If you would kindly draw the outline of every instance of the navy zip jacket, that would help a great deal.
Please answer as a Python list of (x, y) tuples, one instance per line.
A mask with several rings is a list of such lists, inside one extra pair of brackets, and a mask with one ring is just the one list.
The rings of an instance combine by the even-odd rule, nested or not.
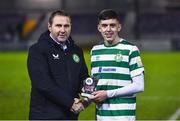
[(31, 90), (30, 113), (29, 118), (30, 120), (39, 119), (52, 119), (73, 120), (77, 120), (78, 115), (70, 111), (72, 105), (75, 97), (78, 97), (78, 93), (80, 93), (83, 82), (84, 79), (88, 77), (88, 72), (83, 55), (83, 51), (78, 46), (74, 44), (73, 40), (69, 37), (67, 42), (66, 40), (67, 49), (63, 50), (62, 46), (53, 41), (49, 34), (49, 30), (41, 35), (37, 43), (31, 46), (29, 50), (28, 59), (27, 65), (32, 87)]

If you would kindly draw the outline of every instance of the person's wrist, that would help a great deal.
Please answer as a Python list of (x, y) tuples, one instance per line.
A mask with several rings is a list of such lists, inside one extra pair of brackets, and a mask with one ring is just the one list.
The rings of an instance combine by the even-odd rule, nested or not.
[(89, 100), (91, 99), (85, 98), (82, 100), (82, 103), (85, 109), (88, 105), (89, 105), (91, 101)]

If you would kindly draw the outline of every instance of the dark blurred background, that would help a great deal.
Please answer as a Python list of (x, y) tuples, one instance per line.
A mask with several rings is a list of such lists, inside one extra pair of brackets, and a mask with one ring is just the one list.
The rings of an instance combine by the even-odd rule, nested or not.
[(62, 9), (67, 11), (71, 14), (72, 18), (72, 36), (81, 47), (87, 48), (91, 48), (94, 44), (98, 43), (102, 39), (100, 35), (97, 30), (97, 16), (99, 12), (103, 9), (110, 8), (116, 10), (119, 14), (121, 22), (123, 27), (120, 36), (138, 45), (141, 50), (150, 51), (165, 51), (180, 50), (180, 1), (178, 0), (22, 0), (1, 0), (0, 3), (0, 51), (19, 50), (27, 50), (32, 43), (36, 42), (41, 33), (47, 29), (48, 18), (51, 12), (58, 9)]
[[(41, 33), (47, 30), (47, 25), (49, 16), (52, 11), (60, 9), (63, 9), (70, 13), (72, 17), (72, 36), (79, 46), (83, 47), (85, 59), (90, 73), (90, 58), (89, 53), (91, 47), (102, 40), (100, 33), (97, 30), (97, 17), (99, 12), (104, 9), (115, 9), (119, 14), (120, 20), (122, 24), (122, 30), (120, 33), (121, 37), (124, 38), (138, 46), (142, 53), (142, 60), (145, 67), (145, 91), (137, 96), (137, 120), (180, 120), (180, 95), (179, 91), (180, 79), (180, 64), (179, 66), (180, 58), (180, 0), (0, 0), (0, 120), (27, 120), (29, 112), (29, 102), (31, 86), (27, 70), (27, 51), (30, 46), (37, 41)], [(80, 114), (80, 120), (95, 120), (95, 105), (93, 104)]]

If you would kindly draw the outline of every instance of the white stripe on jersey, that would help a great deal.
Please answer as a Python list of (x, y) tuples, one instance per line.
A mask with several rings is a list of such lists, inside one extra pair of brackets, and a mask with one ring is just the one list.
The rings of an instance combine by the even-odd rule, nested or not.
[(97, 107), (99, 111), (100, 110), (135, 110), (136, 108), (136, 103), (132, 104), (103, 104), (99, 107)]
[(144, 70), (144, 68), (139, 68), (130, 72), (131, 74), (131, 78), (141, 74)]
[(94, 51), (95, 50), (108, 49), (115, 49), (128, 50), (133, 50), (131, 49), (135, 46), (131, 45), (127, 45), (119, 43), (117, 46), (109, 47), (104, 46), (104, 44), (99, 45), (95, 45), (92, 49)]
[(136, 64), (137, 62), (141, 62), (141, 60), (140, 56), (136, 57), (135, 57), (130, 60), (130, 65)]
[[(91, 62), (98, 61), (100, 60), (101, 61), (115, 61), (116, 54), (112, 54), (106, 55), (108, 54), (104, 55), (98, 55), (91, 56)], [(122, 57), (122, 61), (126, 62), (130, 61), (128, 59), (128, 56), (122, 55), (123, 59)], [(97, 61), (97, 56), (99, 57)]]
[(98, 85), (105, 85), (110, 86), (108, 85), (113, 86), (126, 86), (130, 84), (131, 84), (131, 80), (123, 80), (109, 79), (99, 79), (97, 86)]
[(97, 121), (135, 121), (136, 117), (135, 119), (135, 116), (101, 116), (97, 115)]

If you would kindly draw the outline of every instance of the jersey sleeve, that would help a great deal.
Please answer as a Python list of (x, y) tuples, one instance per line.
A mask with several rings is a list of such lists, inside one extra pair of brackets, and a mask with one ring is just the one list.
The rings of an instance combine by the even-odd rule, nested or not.
[(129, 66), (131, 78), (135, 77), (135, 76), (139, 75), (144, 72), (144, 67), (140, 56), (140, 52), (138, 48), (135, 46), (133, 46), (131, 52), (130, 50), (129, 61)]
[(92, 64), (92, 52), (94, 47), (93, 47), (90, 52), (90, 56), (91, 66), (91, 70), (90, 75), (93, 76), (93, 74), (92, 67), (93, 69)]

